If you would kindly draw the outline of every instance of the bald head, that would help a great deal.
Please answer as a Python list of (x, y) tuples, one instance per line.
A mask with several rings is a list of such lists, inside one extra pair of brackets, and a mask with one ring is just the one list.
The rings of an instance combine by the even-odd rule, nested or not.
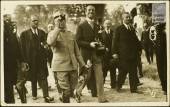
[(110, 20), (105, 20), (104, 23), (104, 28), (108, 30), (108, 28), (109, 30), (112, 24)]
[(129, 24), (130, 22), (130, 17), (131, 19), (130, 14), (129, 12), (125, 12), (124, 14), (123, 12), (122, 18), (123, 16), (123, 21), (125, 24)]
[(31, 27), (34, 29), (38, 28), (38, 20), (39, 22), (38, 16), (34, 15), (32, 15), (31, 18)]
[(38, 16), (34, 15), (31, 16), (31, 21), (38, 21), (39, 20)]
[(95, 15), (95, 7), (92, 5), (88, 5), (86, 8), (86, 17), (88, 17), (90, 19), (94, 19)]
[(8, 23), (9, 22), (11, 22), (11, 15), (9, 14), (5, 14), (3, 18), (4, 18), (4, 21)]

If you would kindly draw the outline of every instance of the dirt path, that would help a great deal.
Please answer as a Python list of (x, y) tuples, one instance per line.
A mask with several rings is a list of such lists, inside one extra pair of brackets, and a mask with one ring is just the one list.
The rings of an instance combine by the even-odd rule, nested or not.
[[(119, 93), (114, 89), (111, 89), (110, 86), (110, 77), (109, 73), (108, 73), (104, 87), (104, 89), (106, 97), (109, 101), (109, 103), (113, 103), (130, 102), (163, 102), (167, 101), (167, 96), (164, 95), (161, 89), (161, 85), (160, 84), (159, 79), (156, 68), (156, 64), (154, 60), (154, 62), (152, 65), (148, 65), (146, 61), (146, 57), (145, 59), (143, 54), (142, 56), (143, 68), (144, 77), (139, 79), (141, 83), (142, 81), (143, 85), (138, 87), (139, 91), (141, 91), (144, 93), (140, 94), (134, 94), (130, 93), (128, 80), (127, 78), (124, 85), (123, 86), (122, 91), (123, 92)], [(36, 100), (32, 100), (31, 89), (31, 83), (29, 82), (27, 82), (26, 86), (28, 90), (27, 98), (27, 102), (30, 103), (44, 103), (44, 100), (42, 94), (42, 90), (40, 89), (38, 89), (38, 99)], [(54, 103), (61, 103), (58, 98), (58, 94), (57, 90), (55, 86), (53, 74), (52, 72), (49, 72), (49, 78), (48, 76), (49, 85), (52, 86), (50, 90), (49, 91), (50, 96), (53, 96), (55, 99)], [(82, 103), (96, 103), (98, 102), (96, 97), (91, 97), (91, 96), (90, 92), (89, 94), (87, 88), (85, 88), (82, 93), (83, 94), (82, 99)], [(15, 90), (15, 95), (16, 103), (20, 103), (20, 99), (18, 99), (18, 95), (16, 91)], [(76, 103), (76, 101), (75, 100), (71, 98), (71, 103)], [(150, 79), (152, 78), (156, 80), (154, 80)], [(155, 61), (155, 56), (154, 59)]]
[[(110, 85), (109, 75), (108, 75), (106, 80), (106, 84), (104, 86), (105, 93), (106, 97), (109, 101), (111, 103), (117, 102), (115, 103), (124, 102), (162, 102), (166, 101), (166, 96), (162, 93), (160, 84), (158, 81), (154, 81), (147, 78), (141, 78), (140, 80), (143, 84), (143, 85), (139, 87), (139, 90), (143, 92), (142, 94), (134, 94), (130, 93), (128, 81), (128, 78), (126, 81), (122, 89), (122, 91), (123, 92), (119, 93), (114, 89), (110, 89)], [(42, 98), (42, 93), (41, 89), (38, 89), (38, 99), (36, 100), (32, 100), (31, 91), (31, 87), (30, 82), (27, 82), (26, 86), (28, 90), (27, 99), (28, 101), (26, 102), (31, 103), (44, 103), (43, 96)], [(86, 88), (83, 91), (82, 102), (85, 103), (97, 103), (97, 98), (95, 97), (91, 97), (90, 92), (89, 94)], [(56, 88), (54, 84), (54, 83), (49, 84), (52, 86), (49, 92), (51, 97), (52, 95), (55, 99), (54, 103), (61, 103), (58, 99), (58, 93)], [(20, 99), (16, 98), (18, 97), (18, 95), (15, 91), (16, 102), (19, 103), (20, 103)], [(70, 102), (75, 103), (75, 100), (73, 99), (70, 100), (72, 101)]]

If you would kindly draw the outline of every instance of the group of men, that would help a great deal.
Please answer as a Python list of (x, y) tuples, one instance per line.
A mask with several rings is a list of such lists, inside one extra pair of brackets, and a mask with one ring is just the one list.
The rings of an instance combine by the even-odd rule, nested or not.
[[(60, 97), (60, 101), (64, 103), (70, 103), (70, 97), (75, 97), (77, 102), (81, 102), (81, 92), (86, 85), (91, 92), (92, 97), (98, 97), (98, 102), (103, 103), (108, 102), (104, 94), (104, 85), (105, 79), (107, 75), (107, 71), (110, 71), (111, 81), (111, 88), (115, 88), (119, 92), (120, 92), (124, 83), (128, 73), (129, 75), (130, 89), (131, 93), (140, 93), (137, 89), (138, 83), (137, 68), (139, 53), (141, 52), (142, 48), (141, 44), (138, 39), (136, 35), (135, 30), (131, 23), (130, 13), (125, 12), (123, 15), (123, 24), (118, 27), (114, 33), (111, 29), (111, 20), (104, 20), (104, 28), (101, 33), (100, 28), (95, 22), (95, 7), (92, 5), (88, 5), (86, 9), (86, 20), (79, 24), (77, 28), (76, 35), (71, 32), (67, 30), (66, 23), (66, 14), (62, 11), (56, 11), (53, 16), (54, 24), (54, 28), (46, 34), (44, 31), (38, 28), (38, 21), (39, 21), (37, 16), (31, 16), (31, 28), (22, 32), (18, 41), (16, 37), (9, 33), (8, 29), (4, 29), (4, 65), (4, 69), (5, 101), (7, 103), (14, 103), (13, 84), (19, 84), (17, 88), (18, 93), (20, 93), (21, 102), (26, 104), (26, 92), (24, 87), (26, 80), (30, 80), (32, 88), (32, 96), (35, 101), (37, 98), (37, 82), (38, 82), (43, 92), (44, 101), (49, 103), (54, 101), (54, 98), (50, 97), (48, 91), (48, 83), (47, 78), (48, 74), (47, 61), (49, 61), (51, 69), (54, 73), (55, 80)], [(21, 81), (19, 81), (12, 83), (11, 80), (17, 80), (17, 78), (13, 79), (10, 77), (11, 73), (15, 73), (17, 76), (17, 70), (20, 70), (20, 72), (26, 72), (24, 81), (21, 86)], [(118, 68), (119, 73), (118, 75), (118, 79), (116, 79), (116, 68)], [(50, 53), (52, 50), (52, 56)], [(18, 75), (22, 75), (18, 73)], [(15, 77), (14, 75), (11, 77)]]

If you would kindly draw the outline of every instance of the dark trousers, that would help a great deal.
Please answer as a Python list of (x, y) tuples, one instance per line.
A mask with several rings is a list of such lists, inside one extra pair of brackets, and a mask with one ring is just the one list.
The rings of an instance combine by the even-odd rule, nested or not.
[(144, 49), (146, 58), (149, 64), (151, 64), (153, 61), (153, 55), (154, 51), (153, 53), (153, 47), (148, 45), (144, 45)]
[(4, 91), (5, 102), (8, 103), (15, 103), (14, 95), (13, 84), (12, 84), (5, 82), (4, 85), (5, 88)]
[(159, 77), (161, 82), (162, 90), (166, 92), (167, 92), (167, 62), (166, 55), (162, 54), (159, 50), (157, 53), (156, 51), (156, 56), (157, 68)]
[(97, 96), (97, 92), (96, 81), (94, 70), (92, 70), (90, 76), (89, 81), (88, 79), (87, 86), (88, 86), (87, 89), (88, 87), (91, 91), (91, 93), (93, 97)]
[(48, 85), (47, 78), (35, 78), (31, 81), (32, 87), (32, 95), (33, 97), (37, 97), (37, 82), (39, 82), (41, 88), (43, 93), (43, 97), (48, 97), (49, 95), (48, 89)]
[(143, 76), (142, 67), (141, 56), (138, 56), (137, 66), (139, 75), (142, 76)]
[(136, 91), (137, 89), (137, 74), (136, 76), (137, 72), (137, 62), (133, 61), (121, 61), (119, 71), (118, 80), (117, 87), (120, 88), (121, 88), (125, 81), (127, 75), (129, 72), (129, 76), (130, 90), (132, 91)]
[(114, 65), (108, 60), (110, 59), (106, 60), (105, 58), (105, 61), (103, 63), (103, 74), (104, 82), (105, 84), (106, 75), (107, 77), (107, 72), (110, 71), (110, 79), (111, 83), (110, 84), (112, 88), (115, 88), (116, 86), (116, 65)]
[(19, 70), (18, 69), (17, 82), (15, 88), (17, 91), (21, 100), (21, 103), (27, 103), (26, 95), (27, 91), (26, 87), (25, 86), (26, 80), (27, 82), (28, 72), (27, 71)]

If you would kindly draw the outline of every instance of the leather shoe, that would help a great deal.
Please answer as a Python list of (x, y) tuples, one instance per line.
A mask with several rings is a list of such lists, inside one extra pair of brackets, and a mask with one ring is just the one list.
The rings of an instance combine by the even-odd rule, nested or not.
[(115, 86), (111, 86), (112, 89), (115, 89), (117, 87)]
[(55, 100), (54, 99), (53, 97), (46, 97), (44, 98), (45, 102), (49, 103)]
[(77, 92), (75, 92), (74, 97), (75, 95), (75, 99), (77, 103), (81, 103), (81, 101), (80, 94), (79, 96)]
[(130, 92), (133, 93), (142, 94), (143, 92), (135, 90)]
[(143, 83), (137, 83), (137, 86), (143, 85)]
[(142, 78), (143, 76), (144, 75), (140, 75), (139, 78)]
[(31, 98), (34, 100), (35, 100), (38, 98), (36, 97)]
[(168, 92), (164, 91), (164, 95), (167, 95), (167, 93)]
[(97, 94), (92, 94), (92, 97), (97, 97)]
[(118, 88), (117, 86), (116, 90), (117, 92), (121, 92), (121, 88)]
[(109, 102), (109, 101), (105, 99), (106, 100), (100, 101), (98, 102), (102, 103), (106, 103)]

